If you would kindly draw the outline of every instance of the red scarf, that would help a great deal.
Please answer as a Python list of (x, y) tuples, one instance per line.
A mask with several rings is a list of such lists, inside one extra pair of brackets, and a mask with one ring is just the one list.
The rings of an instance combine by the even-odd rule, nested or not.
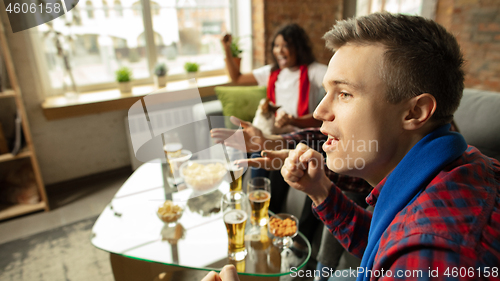
[[(310, 86), (308, 76), (308, 69), (306, 65), (300, 65), (299, 92), (299, 97), (297, 111), (297, 116), (300, 117), (305, 115), (309, 113), (309, 96)], [(276, 103), (275, 90), (275, 84), (278, 78), (279, 72), (280, 74), (280, 69), (271, 72), (268, 82), (267, 92), (267, 96), (271, 102)]]

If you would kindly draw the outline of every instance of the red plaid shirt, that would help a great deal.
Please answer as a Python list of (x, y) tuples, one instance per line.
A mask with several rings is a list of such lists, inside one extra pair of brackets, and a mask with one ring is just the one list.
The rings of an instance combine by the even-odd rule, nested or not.
[[(294, 149), (299, 143), (303, 143), (315, 150), (321, 153), (326, 157), (325, 153), (322, 148), (322, 146), (326, 141), (328, 137), (320, 132), (319, 128), (308, 128), (291, 133), (282, 135), (286, 143), (288, 149)], [(360, 178), (342, 175), (336, 173), (330, 170), (325, 163), (325, 175), (343, 191), (362, 193), (368, 194), (372, 189), (373, 187), (364, 180)]]
[[(475, 147), (469, 146), (462, 156), (450, 164), (437, 175), (413, 203), (399, 212), (384, 233), (374, 262), (371, 281), (379, 279), (387, 280), (397, 279), (412, 280), (422, 279), (449, 280), (500, 280), (500, 163), (480, 153)], [(318, 206), (313, 206), (314, 210), (346, 249), (360, 258), (366, 247), (372, 214), (354, 204), (340, 192), (336, 186), (332, 186), (329, 197)], [(385, 178), (373, 190), (367, 198), (368, 204), (375, 205), (385, 182)], [(376, 274), (386, 273), (383, 277), (376, 278)]]

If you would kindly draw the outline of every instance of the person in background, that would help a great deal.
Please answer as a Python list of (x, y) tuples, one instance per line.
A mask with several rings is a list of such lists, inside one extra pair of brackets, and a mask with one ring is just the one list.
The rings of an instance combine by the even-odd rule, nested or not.
[[(250, 73), (242, 74), (231, 59), (226, 59), (226, 66), (232, 81), (237, 84), (267, 86), (267, 98), (273, 103), (281, 108), (277, 112), (274, 125), (279, 129), (289, 125), (299, 128), (318, 127), (322, 123), (312, 117), (312, 113), (325, 94), (322, 84), (323, 77), (326, 72), (327, 66), (317, 62), (313, 53), (309, 37), (302, 27), (293, 23), (285, 25), (277, 30), (271, 41), (269, 53), (272, 63), (268, 65), (255, 69)], [(266, 177), (271, 179), (272, 183), (271, 195), (273, 199), (269, 210), (277, 212), (281, 209), (283, 200), (288, 191), (288, 187), (280, 174), (256, 168), (250, 168), (251, 177)], [(231, 48), (232, 38), (231, 34), (226, 34), (221, 40), (227, 58), (231, 58)], [(260, 153), (256, 152), (251, 155), (252, 158), (260, 157)], [(314, 219), (309, 222), (319, 223), (318, 219)]]
[[(310, 40), (305, 31), (298, 24), (288, 24), (277, 30), (272, 39), (270, 49), (272, 64), (255, 69), (250, 73), (242, 74), (231, 59), (226, 59), (226, 66), (232, 81), (237, 84), (267, 86), (267, 98), (282, 110), (286, 114), (277, 114), (275, 125), (279, 128), (290, 125), (300, 128), (319, 127), (321, 123), (313, 118), (311, 114), (324, 96), (324, 90), (322, 86), (322, 80), (328, 66), (317, 62), (312, 51)], [(231, 34), (226, 34), (221, 40), (227, 58), (231, 58), (231, 48), (232, 38)]]

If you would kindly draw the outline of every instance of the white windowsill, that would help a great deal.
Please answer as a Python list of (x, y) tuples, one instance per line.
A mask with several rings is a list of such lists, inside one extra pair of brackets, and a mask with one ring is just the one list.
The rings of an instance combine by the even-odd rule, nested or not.
[[(74, 100), (69, 100), (63, 96), (56, 96), (47, 98), (42, 104), (42, 108), (45, 116), (48, 120), (53, 120), (73, 117), (100, 113), (109, 111), (129, 109), (131, 105), (141, 98), (153, 92), (159, 90), (153, 85), (141, 85), (134, 86), (131, 93), (122, 94), (118, 89), (88, 92), (79, 94)], [(201, 98), (208, 97), (215, 95), (213, 90), (214, 86), (230, 85), (230, 80), (227, 75), (198, 78), (197, 83)], [(186, 80), (180, 80), (178, 81), (169, 81), (164, 89), (168, 92), (186, 89), (194, 87)]]

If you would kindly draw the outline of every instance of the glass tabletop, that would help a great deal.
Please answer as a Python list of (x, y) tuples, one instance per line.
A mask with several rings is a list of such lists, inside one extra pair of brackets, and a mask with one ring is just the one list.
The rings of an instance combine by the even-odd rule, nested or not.
[[(120, 189), (99, 217), (93, 227), (91, 240), (93, 245), (105, 251), (127, 257), (174, 266), (200, 270), (220, 270), (224, 265), (233, 263), (241, 274), (257, 276), (281, 276), (303, 267), (309, 259), (311, 252), (311, 246), (305, 237), (300, 233), (294, 238), (293, 245), (289, 248), (279, 248), (273, 245), (266, 226), (261, 227), (260, 233), (245, 234), (245, 245), (248, 253), (243, 261), (237, 262), (228, 259), (228, 242), (226, 230), (220, 210), (220, 197), (229, 190), (229, 183), (224, 180), (216, 191), (193, 198), (191, 189), (179, 190), (175, 188), (164, 187), (161, 163), (145, 163), (135, 171)], [(158, 218), (156, 211), (166, 198), (183, 204), (184, 211), (177, 223), (166, 224)]]

